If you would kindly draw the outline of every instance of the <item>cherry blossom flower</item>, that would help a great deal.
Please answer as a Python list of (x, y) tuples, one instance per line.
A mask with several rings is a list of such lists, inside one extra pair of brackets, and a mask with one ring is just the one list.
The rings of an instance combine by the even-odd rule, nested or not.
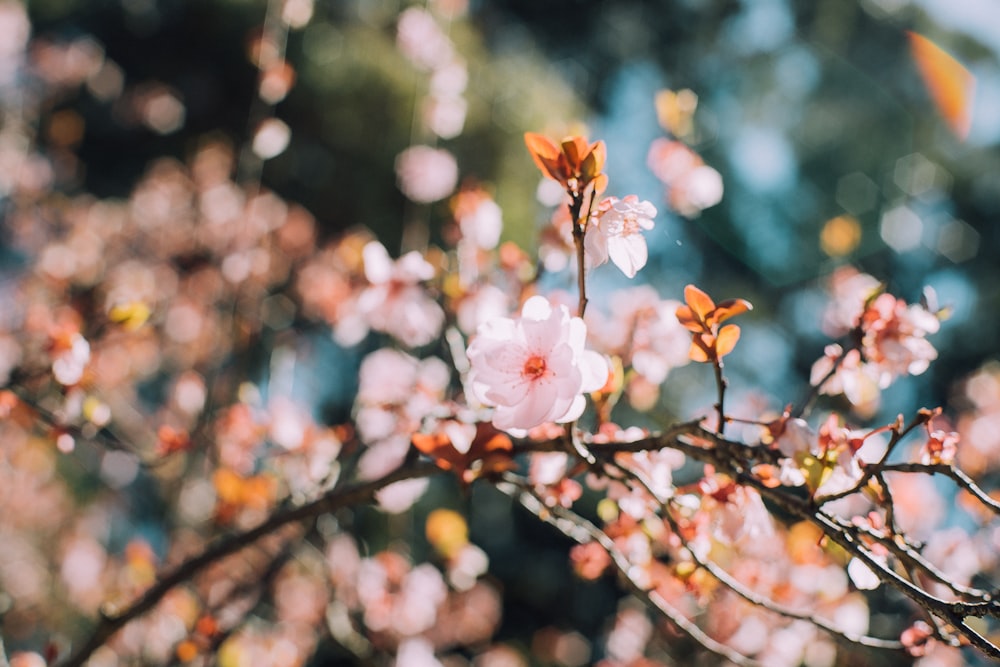
[(56, 341), (53, 346), (55, 350), (53, 356), (52, 370), (54, 378), (62, 385), (69, 386), (77, 384), (82, 378), (87, 365), (91, 357), (91, 350), (89, 342), (79, 333), (74, 332)]
[(923, 373), (937, 356), (937, 352), (925, 336), (937, 332), (940, 325), (937, 316), (918, 304), (907, 305), (904, 301), (884, 292), (870, 303), (861, 317), (861, 325), (864, 332), (862, 351), (866, 361), (877, 364), (882, 373), (880, 385), (883, 389), (896, 377), (907, 374), (916, 375)]
[(663, 384), (671, 369), (687, 365), (690, 361), (688, 354), (691, 342), (688, 330), (683, 327), (676, 316), (677, 309), (681, 304), (674, 300), (662, 300), (656, 290), (647, 284), (616, 291), (616, 297), (609, 305), (610, 313), (606, 315), (597, 309), (587, 309), (588, 330), (596, 341), (595, 348), (602, 353), (620, 357), (638, 373), (654, 385)]
[(657, 178), (667, 186), (667, 197), (671, 207), (685, 217), (696, 217), (703, 210), (719, 203), (723, 195), (723, 185), (722, 178), (718, 171), (704, 163), (700, 155), (681, 142), (665, 138), (657, 138), (651, 145), (647, 157), (647, 164)]
[[(814, 386), (821, 386), (821, 393), (833, 395), (843, 393), (854, 406), (864, 412), (871, 412), (877, 407), (880, 390), (885, 389), (899, 376), (922, 374), (937, 356), (937, 351), (925, 337), (938, 331), (940, 323), (937, 315), (920, 304), (910, 304), (887, 293), (868, 298), (854, 325), (860, 333), (860, 348), (843, 352), (839, 345), (827, 346), (824, 357), (815, 363), (812, 369), (811, 382)], [(859, 286), (864, 287), (869, 283), (858, 279)]]
[(363, 251), (365, 275), (371, 284), (359, 297), (358, 307), (365, 316), (371, 328), (388, 333), (410, 347), (416, 347), (427, 344), (436, 338), (444, 322), (444, 314), (440, 306), (428, 296), (418, 283), (434, 278), (434, 268), (415, 251), (408, 253), (393, 262), (382, 244), (373, 240), (365, 246)]
[(566, 306), (553, 307), (545, 297), (535, 296), (524, 303), (520, 319), (498, 318), (483, 324), (467, 350), (471, 369), (468, 385), (476, 398), (485, 404), (495, 406), (493, 425), (516, 435), (546, 422), (571, 422), (580, 416), (585, 406), (583, 393), (598, 390), (606, 381), (608, 369), (605, 359), (595, 352), (584, 350), (586, 326), (580, 318), (571, 317)]
[(431, 203), (445, 198), (453, 192), (458, 180), (458, 166), (454, 157), (449, 151), (422, 145), (417, 145), (406, 149), (396, 157), (395, 167), (401, 191), (411, 200), (418, 203)]
[(855, 326), (864, 309), (864, 305), (868, 299), (877, 293), (881, 287), (881, 283), (871, 275), (859, 272), (854, 267), (844, 266), (833, 272), (828, 280), (827, 291), (830, 299), (823, 314), (822, 330), (830, 337), (839, 337), (845, 335)]
[(957, 445), (960, 440), (959, 434), (955, 432), (948, 432), (938, 429), (932, 430), (929, 421), (927, 426), (928, 438), (920, 450), (920, 460), (924, 465), (935, 464), (951, 465), (954, 461), (957, 450)]
[(503, 225), (501, 208), (486, 191), (479, 187), (464, 187), (451, 201), (451, 205), (455, 218), (459, 225), (463, 240), (469, 240), (475, 247), (487, 250), (493, 249), (498, 245)]
[(641, 230), (650, 230), (654, 227), (653, 219), (657, 213), (655, 207), (648, 201), (639, 201), (635, 195), (628, 195), (622, 200), (612, 197), (605, 198), (599, 205), (597, 215), (592, 218), (585, 237), (586, 251), (592, 267), (606, 263), (610, 259), (628, 278), (634, 278), (638, 270), (645, 266), (648, 258), (648, 249)]
[(722, 199), (724, 188), (722, 178), (718, 171), (707, 165), (700, 165), (685, 174), (674, 183), (670, 189), (668, 198), (670, 204), (677, 212), (686, 217), (690, 218), (698, 216), (702, 210), (717, 205)]
[(441, 29), (430, 12), (418, 7), (410, 7), (401, 13), (397, 25), (397, 47), (414, 65), (422, 69), (436, 69), (444, 66), (453, 58), (454, 48), (449, 38)]

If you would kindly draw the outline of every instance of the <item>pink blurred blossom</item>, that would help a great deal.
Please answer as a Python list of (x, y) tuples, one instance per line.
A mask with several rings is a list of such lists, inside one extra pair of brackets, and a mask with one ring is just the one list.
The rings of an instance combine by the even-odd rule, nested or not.
[(413, 251), (393, 261), (382, 244), (372, 240), (363, 249), (365, 275), (371, 284), (361, 294), (358, 300), (358, 308), (373, 329), (388, 333), (410, 347), (422, 346), (434, 340), (440, 332), (444, 319), (444, 312), (419, 284), (434, 277), (434, 267), (424, 260), (418, 252)]
[(400, 189), (410, 200), (419, 203), (431, 203), (445, 198), (453, 192), (458, 182), (458, 166), (454, 157), (449, 151), (422, 145), (407, 148), (397, 156), (395, 166)]

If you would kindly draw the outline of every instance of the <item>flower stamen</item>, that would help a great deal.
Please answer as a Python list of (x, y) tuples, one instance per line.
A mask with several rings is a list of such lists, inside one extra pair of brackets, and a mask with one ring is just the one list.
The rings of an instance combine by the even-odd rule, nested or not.
[(522, 371), (522, 375), (532, 380), (540, 378), (546, 374), (547, 370), (547, 365), (544, 357), (537, 355), (533, 355), (525, 361)]

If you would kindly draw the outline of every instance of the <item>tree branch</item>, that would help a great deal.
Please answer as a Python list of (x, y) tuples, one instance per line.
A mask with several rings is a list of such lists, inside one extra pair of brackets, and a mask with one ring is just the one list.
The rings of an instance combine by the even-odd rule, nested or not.
[(761, 667), (759, 663), (709, 636), (705, 632), (666, 601), (655, 589), (651, 590), (642, 587), (629, 573), (634, 569), (626, 557), (616, 546), (611, 538), (588, 520), (560, 506), (548, 507), (527, 484), (510, 474), (505, 474), (505, 483), (497, 484), (504, 492), (516, 497), (526, 509), (540, 519), (560, 530), (563, 534), (581, 544), (595, 540), (609, 555), (632, 593), (703, 648), (741, 667)]
[(223, 537), (198, 555), (186, 560), (161, 578), (137, 599), (123, 609), (112, 614), (104, 614), (88, 639), (64, 662), (60, 663), (62, 667), (81, 667), (96, 650), (107, 642), (119, 629), (152, 609), (173, 588), (187, 581), (213, 563), (246, 547), (287, 525), (332, 512), (343, 507), (371, 502), (376, 492), (394, 482), (428, 476), (440, 472), (440, 468), (429, 462), (417, 462), (410, 466), (404, 466), (376, 480), (335, 488), (316, 500), (303, 505), (278, 511), (254, 528)]

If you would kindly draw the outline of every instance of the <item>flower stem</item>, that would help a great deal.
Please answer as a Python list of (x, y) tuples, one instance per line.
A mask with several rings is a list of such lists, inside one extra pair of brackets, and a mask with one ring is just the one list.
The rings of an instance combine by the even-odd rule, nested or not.
[(724, 436), (726, 421), (724, 409), (724, 399), (727, 382), (723, 374), (723, 361), (719, 358), (715, 358), (713, 361), (718, 394), (718, 400), (716, 406), (718, 416), (717, 435)]
[(571, 193), (570, 214), (573, 224), (572, 230), (577, 262), (578, 304), (577, 316), (583, 319), (588, 301), (586, 294), (585, 265), (585, 246), (586, 218), (581, 223), (581, 213), (583, 202), (583, 196), (579, 193)]

